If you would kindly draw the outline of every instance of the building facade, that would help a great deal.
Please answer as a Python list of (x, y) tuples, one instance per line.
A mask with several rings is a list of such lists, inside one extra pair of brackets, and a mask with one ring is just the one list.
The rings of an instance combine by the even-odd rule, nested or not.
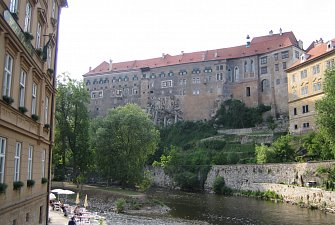
[(0, 0), (0, 84), (1, 97), (0, 102), (0, 225), (47, 224), (48, 212), (48, 202), (50, 178), (51, 152), (53, 137), (53, 129), (55, 82), (54, 74), (56, 62), (59, 17), (61, 8), (67, 6), (67, 0)]
[(289, 120), (290, 124), (289, 131), (293, 134), (303, 134), (316, 129), (316, 114), (315, 105), (316, 101), (322, 98), (324, 94), (323, 89), (324, 74), (326, 70), (334, 65), (335, 57), (335, 39), (325, 42), (321, 38), (320, 40), (313, 42), (311, 46), (307, 49), (307, 53), (301, 55), (300, 60), (287, 70), (288, 82), (288, 90)]
[(104, 62), (83, 76), (87, 89), (91, 93), (90, 112), (92, 117), (105, 116), (108, 110), (128, 103), (135, 103), (150, 113), (156, 124), (165, 124), (173, 123), (179, 120), (207, 120), (212, 118), (223, 101), (233, 98), (240, 100), (250, 107), (254, 107), (261, 104), (270, 105), (274, 116), (288, 113), (287, 96), (287, 78), (285, 70), (297, 60), (303, 52), (302, 42), (297, 40), (292, 32), (280, 32), (274, 35), (271, 30), (268, 35), (254, 38), (250, 41), (248, 35), (246, 45), (220, 49), (189, 53), (183, 52), (179, 55), (172, 56), (168, 54), (164, 54), (159, 58), (116, 63), (110, 62)]

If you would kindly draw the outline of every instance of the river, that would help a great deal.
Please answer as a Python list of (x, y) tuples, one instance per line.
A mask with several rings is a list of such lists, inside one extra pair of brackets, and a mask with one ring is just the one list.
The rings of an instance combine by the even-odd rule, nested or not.
[(123, 215), (111, 215), (107, 217), (109, 224), (174, 224), (215, 224), (234, 225), (238, 224), (245, 225), (335, 225), (335, 215), (326, 213), (319, 210), (312, 210), (285, 203), (277, 203), (269, 201), (259, 200), (254, 198), (238, 197), (228, 197), (209, 194), (200, 194), (161, 190), (158, 189), (150, 194), (150, 198), (159, 200), (168, 206), (171, 209), (167, 216), (145, 216)]

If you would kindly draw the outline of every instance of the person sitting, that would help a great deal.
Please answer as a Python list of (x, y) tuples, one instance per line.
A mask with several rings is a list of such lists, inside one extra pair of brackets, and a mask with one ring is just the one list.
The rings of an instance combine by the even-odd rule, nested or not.
[(68, 223), (68, 225), (76, 225), (75, 219), (74, 215)]

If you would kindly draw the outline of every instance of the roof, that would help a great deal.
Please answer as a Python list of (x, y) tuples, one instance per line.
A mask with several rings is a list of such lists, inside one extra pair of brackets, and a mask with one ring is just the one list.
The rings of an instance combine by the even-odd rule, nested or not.
[[(188, 53), (184, 53), (177, 55), (172, 56), (168, 54), (166, 54), (161, 57), (149, 59), (124, 62), (112, 63), (112, 67), (111, 71), (121, 71), (133, 69), (138, 69), (146, 67), (153, 68), (182, 64), (196, 62), (216, 60), (221, 60), (239, 58), (262, 54), (270, 52), (292, 46), (300, 47), (293, 33), (294, 32), (285, 32), (285, 33), (256, 37), (251, 40), (250, 47), (248, 48), (244, 45), (226, 48), (210, 50)], [(110, 71), (109, 64), (110, 63), (104, 62), (98, 66), (84, 75), (85, 76), (90, 76), (96, 74)]]
[[(291, 67), (286, 70), (289, 71), (306, 64), (320, 57), (328, 52), (331, 52), (328, 50), (327, 52), (327, 45), (329, 41), (325, 42), (324, 43), (322, 39), (319, 41), (313, 41), (311, 44), (307, 49), (306, 55), (309, 57), (304, 61), (299, 60), (294, 63)], [(333, 44), (334, 47), (335, 45), (335, 38), (331, 40), (330, 40)], [(331, 50), (334, 51), (334, 50), (335, 49)]]

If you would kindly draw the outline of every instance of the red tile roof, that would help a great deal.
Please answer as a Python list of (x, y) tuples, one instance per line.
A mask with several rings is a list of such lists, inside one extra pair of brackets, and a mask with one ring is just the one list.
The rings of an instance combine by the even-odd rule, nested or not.
[[(289, 71), (298, 66), (302, 64), (305, 64), (318, 57), (326, 53), (327, 53), (327, 47), (328, 41), (319, 43), (313, 41), (311, 45), (307, 48), (307, 52), (306, 53), (308, 57), (305, 61), (298, 60), (287, 70)], [(335, 45), (335, 39), (330, 40), (332, 41), (333, 45)]]
[[(294, 45), (298, 47), (298, 43), (293, 33), (294, 32), (286, 32), (281, 34), (276, 34), (258, 37), (253, 38), (250, 44), (250, 47), (248, 48), (244, 45), (226, 48), (211, 50), (189, 53), (183, 53), (179, 55), (172, 56), (167, 54), (163, 57), (149, 59), (115, 63), (112, 64), (112, 71), (120, 71), (132, 69), (139, 69), (144, 67), (148, 67), (153, 68), (174, 65), (196, 62), (215, 60), (226, 59), (232, 59), (267, 53)], [(104, 62), (98, 66), (84, 75), (84, 76), (88, 76), (109, 71), (109, 63)]]

